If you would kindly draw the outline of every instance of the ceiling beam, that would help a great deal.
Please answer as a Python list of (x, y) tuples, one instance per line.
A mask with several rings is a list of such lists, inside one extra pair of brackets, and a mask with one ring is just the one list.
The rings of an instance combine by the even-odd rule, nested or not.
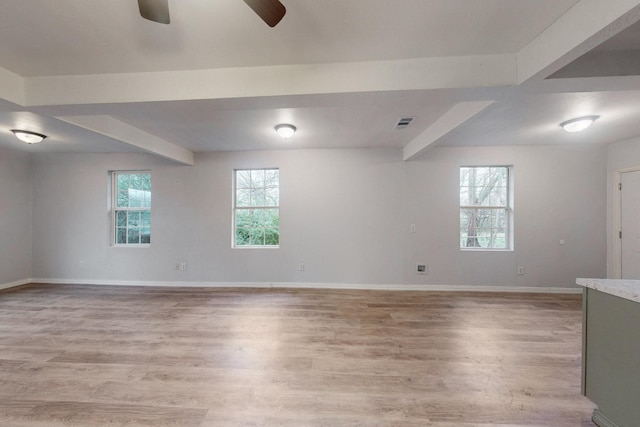
[(593, 50), (582, 56), (548, 77), (548, 79), (566, 78), (603, 77), (640, 76), (640, 50), (636, 49), (631, 50), (625, 50), (605, 51)]
[(467, 102), (461, 102), (455, 105), (416, 138), (403, 148), (403, 159), (406, 161), (411, 160), (420, 155), (437, 144), (438, 140), (451, 131), (479, 113), (492, 104), (495, 101), (469, 101)]
[(185, 100), (242, 98), (247, 97), (277, 96), (407, 90), (444, 89), (511, 86), (516, 83), (516, 55), (508, 54), (396, 60), (384, 61), (272, 66), (156, 72), (61, 76), (26, 77), (27, 106), (70, 105)]
[(25, 79), (22, 77), (4, 68), (0, 67), (0, 99), (3, 99), (12, 103), (24, 106), (26, 104), (25, 87)]
[(57, 118), (61, 120), (122, 142), (136, 147), (153, 154), (187, 165), (194, 165), (194, 153), (170, 142), (164, 140), (121, 121), (107, 115), (87, 115), (85, 116), (62, 116)]
[(537, 37), (517, 53), (517, 83), (521, 84), (535, 77), (543, 79), (560, 69), (640, 19), (640, 0), (581, 0)]
[(619, 91), (640, 90), (640, 75), (622, 76), (614, 78), (606, 77), (572, 78), (565, 78), (549, 79), (539, 82), (534, 82), (518, 88), (520, 93), (529, 95), (534, 94), (570, 93), (585, 92), (606, 92)]

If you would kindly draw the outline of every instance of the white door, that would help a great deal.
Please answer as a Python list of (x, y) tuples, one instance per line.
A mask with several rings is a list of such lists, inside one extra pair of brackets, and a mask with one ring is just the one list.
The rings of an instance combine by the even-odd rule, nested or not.
[(621, 240), (621, 275), (622, 279), (640, 279), (640, 171), (635, 171), (621, 173)]

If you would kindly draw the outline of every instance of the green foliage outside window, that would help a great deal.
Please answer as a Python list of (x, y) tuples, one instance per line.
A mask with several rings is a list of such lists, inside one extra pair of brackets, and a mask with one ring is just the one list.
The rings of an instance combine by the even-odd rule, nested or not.
[(279, 169), (259, 169), (257, 170), (235, 170), (235, 207), (234, 211), (235, 231), (235, 246), (279, 246)]
[(115, 243), (119, 245), (134, 244), (150, 244), (151, 240), (151, 175), (147, 172), (138, 172), (134, 173), (124, 172), (114, 172), (115, 198), (114, 202), (115, 208)]

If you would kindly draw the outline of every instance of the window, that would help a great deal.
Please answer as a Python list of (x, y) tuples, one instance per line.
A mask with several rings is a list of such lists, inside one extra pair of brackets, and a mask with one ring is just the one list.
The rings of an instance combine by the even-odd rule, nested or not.
[(151, 174), (147, 172), (112, 172), (112, 202), (113, 244), (118, 245), (148, 245), (151, 241)]
[(467, 249), (509, 249), (511, 245), (511, 236), (512, 212), (510, 198), (510, 182), (511, 168), (507, 166), (492, 166), (488, 167), (460, 167), (460, 248)]
[(234, 247), (278, 247), (279, 243), (279, 169), (252, 169), (250, 170), (235, 170), (234, 188)]

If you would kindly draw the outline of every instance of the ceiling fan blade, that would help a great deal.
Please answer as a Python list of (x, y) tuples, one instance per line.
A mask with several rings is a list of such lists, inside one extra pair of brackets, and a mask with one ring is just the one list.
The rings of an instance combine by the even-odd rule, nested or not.
[(286, 9), (284, 5), (277, 0), (243, 0), (265, 23), (271, 27), (275, 27), (279, 23), (286, 13)]
[(159, 23), (168, 24), (170, 23), (168, 0), (138, 0), (138, 3), (140, 14), (143, 18)]

